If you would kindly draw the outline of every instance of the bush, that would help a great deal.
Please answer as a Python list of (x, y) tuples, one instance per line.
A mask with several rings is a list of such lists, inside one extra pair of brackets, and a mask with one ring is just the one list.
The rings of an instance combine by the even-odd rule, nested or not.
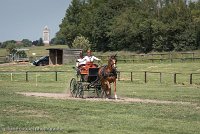
[(86, 50), (90, 49), (91, 44), (90, 43), (88, 39), (83, 36), (77, 36), (73, 42), (72, 44), (72, 48), (84, 49), (82, 50), (84, 51), (88, 51)]

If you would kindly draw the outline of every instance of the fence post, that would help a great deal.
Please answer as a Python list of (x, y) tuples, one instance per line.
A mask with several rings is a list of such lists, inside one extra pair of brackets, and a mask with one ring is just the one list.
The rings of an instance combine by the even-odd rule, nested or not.
[(57, 81), (58, 80), (57, 75), (57, 71), (55, 71), (55, 80)]
[(118, 70), (118, 81), (120, 81), (120, 72)]
[(192, 61), (194, 61), (194, 51), (192, 54)]
[(176, 75), (178, 74), (174, 73), (174, 84), (178, 83), (176, 81)]
[(160, 71), (160, 83), (162, 83), (162, 73)]
[(26, 82), (28, 82), (28, 70), (26, 73)]
[(170, 62), (172, 63), (173, 62), (172, 59), (172, 53), (170, 51), (169, 55), (170, 53)]
[(192, 84), (192, 75), (194, 74), (190, 74), (190, 84)]
[(11, 81), (13, 81), (13, 73), (11, 73)]
[(147, 83), (147, 72), (145, 70), (145, 83)]
[(133, 81), (132, 72), (131, 73), (131, 83)]
[(38, 75), (37, 77), (37, 71), (36, 73), (36, 86), (38, 86), (38, 77), (37, 79)]

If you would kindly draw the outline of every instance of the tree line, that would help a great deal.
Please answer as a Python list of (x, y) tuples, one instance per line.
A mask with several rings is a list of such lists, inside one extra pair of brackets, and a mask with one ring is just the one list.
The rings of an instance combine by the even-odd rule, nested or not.
[(89, 40), (91, 49), (97, 51), (116, 51), (125, 50), (146, 53), (153, 51), (182, 51), (195, 50), (200, 48), (200, 0), (195, 2), (184, 0), (73, 0), (66, 12), (61, 24), (59, 25), (60, 29), (56, 34), (56, 36), (53, 40), (53, 44), (65, 44), (71, 47), (77, 36), (83, 36)]
[(10, 40), (5, 41), (1, 43), (0, 41), (0, 48), (5, 48), (9, 54), (11, 53), (15, 53), (17, 48), (25, 47), (38, 46), (44, 46), (43, 39), (41, 38), (38, 39), (40, 40), (31, 41), (28, 39), (24, 39), (20, 41)]
[(44, 45), (43, 40), (41, 37), (39, 40), (32, 41), (28, 39), (24, 39), (20, 41), (11, 40), (7, 40), (7, 41), (1, 43), (0, 41), (0, 48), (5, 48), (12, 45), (20, 47), (29, 47), (33, 45), (36, 46), (43, 46)]

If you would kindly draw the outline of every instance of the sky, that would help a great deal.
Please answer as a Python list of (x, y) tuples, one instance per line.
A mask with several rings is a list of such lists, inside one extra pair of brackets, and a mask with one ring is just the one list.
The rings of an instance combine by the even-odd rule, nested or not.
[(47, 25), (50, 30), (50, 38), (51, 38), (55, 37), (55, 33), (59, 31), (59, 24), (61, 24), (62, 20), (64, 17), (67, 9), (71, 3), (72, 0), (0, 0), (0, 42), (3, 42), (9, 40), (13, 40), (20, 41), (24, 39), (28, 39), (32, 41), (39, 40), (37, 39), (42, 38), (42, 32), (43, 28)]
[[(0, 42), (3, 42), (9, 40), (13, 40), (20, 41), (24, 39), (28, 39), (32, 41), (39, 40), (37, 39), (42, 38), (42, 32), (43, 28), (47, 25), (50, 30), (50, 38), (51, 38), (55, 37), (55, 33), (59, 31), (59, 24), (61, 24), (62, 20), (64, 17), (67, 9), (71, 3), (72, 0), (0, 0)], [(198, 1), (196, 0), (191, 0), (194, 1)]]

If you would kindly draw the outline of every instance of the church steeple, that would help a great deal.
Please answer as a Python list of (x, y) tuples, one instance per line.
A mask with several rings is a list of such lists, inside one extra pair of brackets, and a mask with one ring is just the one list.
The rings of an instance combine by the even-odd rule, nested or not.
[(50, 30), (47, 25), (46, 25), (43, 30), (43, 42), (45, 45), (49, 45), (50, 41)]

